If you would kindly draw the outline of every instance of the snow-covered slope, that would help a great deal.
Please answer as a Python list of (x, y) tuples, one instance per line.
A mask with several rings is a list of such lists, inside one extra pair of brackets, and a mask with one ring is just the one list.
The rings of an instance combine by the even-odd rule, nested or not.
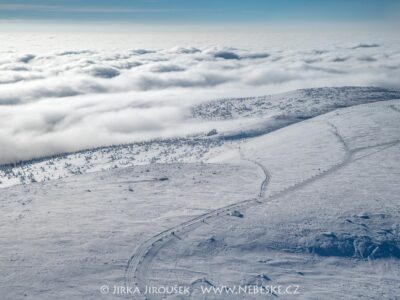
[(244, 138), (259, 136), (297, 122), (320, 115), (338, 108), (360, 104), (393, 99), (400, 99), (400, 90), (369, 87), (338, 87), (336, 88), (323, 88), (300, 90), (282, 94), (261, 97), (218, 100), (188, 107), (188, 117), (184, 126), (197, 127), (196, 131), (201, 133), (188, 137), (158, 140), (86, 150), (82, 151), (13, 164), (0, 166), (0, 189), (22, 183), (38, 182), (73, 176), (77, 174), (121, 168), (151, 163), (200, 162), (209, 158), (209, 153), (220, 148), (223, 141), (230, 140), (234, 142)]
[[(0, 259), (0, 291), (4, 299), (115, 299), (132, 297), (124, 294), (113, 295), (113, 285), (137, 287), (142, 291), (148, 286), (180, 285), (190, 287), (192, 299), (275, 299), (272, 295), (201, 293), (201, 288), (246, 285), (291, 287), (291, 293), (297, 285), (298, 296), (276, 294), (279, 298), (320, 299), (395, 299), (400, 288), (400, 230), (399, 226), (400, 163), (400, 105), (398, 101), (396, 91), (344, 88), (337, 91), (358, 91), (351, 96), (323, 97), (336, 90), (314, 90), (321, 95), (307, 98), (311, 91), (299, 91), (293, 101), (282, 96), (276, 103), (287, 104), (287, 110), (262, 109), (253, 117), (240, 108), (218, 120), (196, 119), (213, 125), (224, 124), (234, 117), (236, 126), (243, 120), (267, 120), (271, 115), (294, 121), (282, 123), (253, 135), (244, 127), (218, 127), (217, 134), (181, 139), (97, 149), (21, 165), (3, 167), (3, 188), (1, 195), (0, 242), (2, 249)], [(11, 186), (30, 173), (39, 181), (60, 176), (64, 178)], [(213, 105), (201, 108), (202, 116), (214, 116)], [(162, 298), (154, 295), (134, 295), (141, 299)], [(189, 298), (174, 294), (161, 296), (170, 299)], [(107, 293), (101, 293), (100, 288), (106, 285), (111, 289)], [(257, 110), (252, 99), (247, 104)], [(164, 164), (146, 164), (152, 162), (168, 162)]]
[[(200, 285), (213, 287), (247, 285), (293, 287), (298, 286), (298, 295), (276, 295), (283, 298), (306, 299), (395, 299), (400, 286), (399, 276), (400, 258), (399, 204), (398, 197), (399, 191), (400, 115), (397, 110), (396, 102), (384, 102), (344, 109), (283, 129), (271, 134), (244, 142), (240, 148), (243, 157), (248, 157), (260, 164), (268, 171), (269, 181), (266, 195), (249, 202), (244, 202), (213, 214), (206, 215), (192, 223), (174, 228), (174, 235), (159, 236), (148, 245), (146, 251), (139, 251), (140, 259), (134, 259), (128, 275), (128, 281), (141, 287), (145, 285), (172, 285), (177, 284), (190, 286), (194, 293), (192, 297), (202, 299)], [(266, 297), (263, 295), (235, 295), (223, 293), (207, 294), (207, 299), (233, 298), (242, 299)], [(225, 161), (233, 155), (221, 156)]]
[(0, 220), (1, 268), (0, 287), (2, 299), (100, 299), (99, 287), (104, 284), (118, 284), (124, 280), (124, 274), (127, 262), (131, 254), (142, 242), (166, 228), (173, 227), (184, 221), (209, 211), (246, 198), (256, 197), (259, 183), (262, 179), (262, 174), (251, 165), (191, 164), (154, 164), (146, 166), (139, 166), (122, 169), (75, 176), (70, 178), (3, 189), (0, 197), (1, 201), (2, 216)]
[(342, 87), (334, 88), (319, 88), (298, 90), (281, 94), (258, 97), (254, 97), (230, 99), (226, 99), (208, 102), (196, 106), (192, 109), (194, 117), (204, 119), (229, 119), (241, 117), (283, 115), (291, 115), (298, 118), (310, 118), (328, 112), (337, 108), (346, 107), (366, 103), (400, 98), (400, 91), (396, 89), (388, 89), (373, 87)]

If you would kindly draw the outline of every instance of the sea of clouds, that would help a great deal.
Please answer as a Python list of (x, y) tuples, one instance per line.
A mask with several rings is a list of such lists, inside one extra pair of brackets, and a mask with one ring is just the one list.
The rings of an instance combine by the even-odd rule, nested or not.
[(47, 50), (26, 52), (17, 49), (0, 51), (0, 164), (8, 163), (94, 147), (160, 138), (178, 137), (206, 132), (212, 128), (213, 124), (191, 119), (190, 107), (199, 102), (229, 97), (255, 96), (281, 92), (302, 88), (328, 86), (359, 86), (400, 87), (400, 47), (367, 41), (350, 45), (297, 49), (293, 47), (267, 48), (258, 51), (217, 46), (191, 47), (192, 46), (151, 49), (96, 50), (90, 49)]

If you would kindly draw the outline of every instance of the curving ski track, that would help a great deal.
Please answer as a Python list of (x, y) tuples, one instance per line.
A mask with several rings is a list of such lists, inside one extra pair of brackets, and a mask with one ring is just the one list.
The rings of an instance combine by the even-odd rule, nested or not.
[[(125, 273), (125, 285), (131, 287), (141, 287), (141, 282), (143, 277), (138, 274), (144, 275), (147, 271), (144, 263), (148, 256), (153, 257), (163, 245), (170, 241), (176, 236), (175, 233), (180, 232), (185, 229), (193, 228), (196, 225), (202, 224), (204, 220), (214, 217), (217, 217), (221, 214), (227, 214), (240, 207), (256, 203), (260, 203), (261, 198), (264, 197), (266, 189), (270, 181), (271, 177), (267, 168), (258, 162), (250, 159), (246, 158), (239, 147), (240, 158), (255, 164), (262, 169), (265, 177), (261, 184), (258, 198), (246, 200), (223, 207), (201, 215), (195, 218), (185, 222), (175, 227), (173, 227), (163, 231), (141, 244), (136, 252), (129, 261)], [(147, 299), (140, 294), (134, 296), (139, 299)]]
[[(198, 227), (207, 219), (216, 218), (220, 215), (230, 213), (239, 208), (245, 208), (254, 205), (260, 204), (265, 195), (266, 189), (270, 181), (271, 176), (267, 168), (260, 163), (256, 161), (246, 158), (239, 147), (239, 152), (242, 159), (254, 163), (264, 171), (265, 178), (261, 184), (259, 195), (256, 199), (249, 199), (220, 208), (196, 217), (177, 226), (164, 230), (143, 243), (139, 247), (135, 253), (128, 262), (125, 273), (125, 285), (131, 287), (138, 287), (141, 291), (145, 285), (146, 276), (148, 269), (146, 266), (150, 263), (160, 249), (167, 244), (172, 242), (178, 232), (187, 231)], [(348, 165), (350, 162), (359, 160), (373, 154), (368, 154), (364, 156), (353, 159), (354, 155), (359, 152), (365, 150), (378, 147), (385, 147), (384, 149), (392, 147), (400, 143), (400, 140), (395, 140), (390, 142), (350, 149), (344, 139), (340, 134), (336, 126), (329, 122), (327, 122), (336, 138), (343, 145), (344, 155), (341, 161), (327, 169), (323, 170), (318, 173), (295, 184), (273, 194), (264, 200), (271, 201), (303, 187), (332, 173)], [(135, 294), (133, 298), (142, 299), (149, 299), (140, 294)], [(392, 110), (400, 111), (390, 106)]]
[(271, 180), (271, 175), (267, 168), (263, 165), (260, 163), (256, 161), (245, 157), (245, 156), (240, 147), (240, 145), (238, 149), (240, 156), (240, 157), (242, 160), (250, 162), (256, 165), (257, 166), (263, 171), (265, 178), (261, 184), (260, 189), (258, 196), (261, 198), (264, 198), (266, 191), (266, 189)]

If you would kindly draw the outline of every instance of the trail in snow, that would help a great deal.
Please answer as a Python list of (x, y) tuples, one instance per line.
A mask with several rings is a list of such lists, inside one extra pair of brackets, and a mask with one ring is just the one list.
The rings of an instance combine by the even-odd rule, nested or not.
[[(371, 153), (355, 158), (354, 155), (362, 151), (379, 147), (390, 148), (400, 143), (400, 140), (395, 140), (390, 142), (350, 149), (335, 125), (329, 122), (327, 122), (338, 141), (343, 147), (344, 155), (341, 161), (330, 167), (312, 176), (285, 188), (273, 194), (267, 198), (263, 199), (267, 187), (271, 179), (271, 176), (267, 168), (257, 161), (246, 158), (240, 147), (238, 148), (241, 159), (253, 163), (262, 169), (266, 177), (261, 184), (259, 198), (246, 200), (217, 209), (197, 217), (172, 228), (166, 230), (158, 234), (142, 244), (128, 262), (125, 277), (126, 286), (134, 286), (138, 287), (142, 290), (146, 283), (146, 275), (149, 268), (148, 267), (161, 248), (168, 244), (173, 242), (178, 232), (188, 232), (202, 225), (208, 219), (214, 218), (231, 213), (238, 208), (246, 208), (255, 205), (260, 205), (260, 199), (271, 201), (303, 187), (313, 182), (329, 175), (344, 167), (354, 161), (368, 157)], [(139, 298), (144, 297), (140, 295), (133, 295)], [(373, 153), (383, 150), (379, 149)]]
[[(245, 157), (239, 146), (238, 151), (242, 160), (250, 162), (259, 167), (263, 172), (265, 177), (260, 186), (260, 190), (258, 196), (260, 198), (246, 200), (211, 211), (181, 224), (177, 226), (166, 230), (160, 233), (143, 243), (132, 257), (129, 261), (126, 269), (125, 280), (126, 286), (134, 287), (133, 286), (141, 288), (143, 284), (141, 278), (143, 278), (147, 270), (145, 263), (145, 258), (150, 257), (154, 257), (159, 250), (167, 243), (172, 241), (174, 237), (179, 239), (176, 233), (188, 228), (194, 228), (195, 225), (199, 225), (205, 222), (205, 220), (214, 217), (232, 212), (233, 210), (242, 206), (260, 202), (264, 197), (266, 189), (271, 179), (271, 176), (268, 170), (265, 166), (258, 162)], [(144, 298), (140, 295), (133, 295), (137, 298)]]
[[(172, 230), (173, 234), (167, 234), (161, 237), (161, 236), (149, 243), (149, 248), (147, 248), (141, 253), (145, 253), (142, 257), (138, 256), (140, 263), (135, 268), (132, 266), (128, 266), (127, 278), (129, 286), (138, 286), (142, 291), (146, 284), (149, 267), (157, 254), (162, 248), (174, 242), (176, 235), (176, 233), (185, 231), (186, 234), (191, 231), (204, 224), (204, 220), (210, 218), (217, 218), (221, 216), (223, 211), (226, 214), (240, 207), (243, 208), (247, 208), (253, 205), (263, 205), (258, 201), (253, 200), (238, 203), (222, 209), (216, 210), (219, 212), (214, 214), (212, 212), (205, 217), (187, 222), (190, 223), (183, 226), (177, 226)], [(272, 201), (325, 177), (335, 172), (353, 162), (369, 156), (370, 154), (353, 159), (353, 156), (358, 152), (379, 147), (385, 147), (385, 149), (398, 145), (400, 140), (396, 140), (391, 142), (379, 144), (371, 146), (361, 147), (346, 153), (342, 161), (336, 165), (318, 174), (285, 189), (267, 198), (267, 200)], [(128, 277), (133, 273), (133, 277)], [(132, 282), (128, 280), (132, 278)], [(383, 150), (381, 149), (375, 152)], [(136, 296), (140, 298), (142, 296)]]
[[(227, 214), (240, 207), (247, 207), (253, 204), (261, 203), (257, 197), (256, 199), (245, 200), (241, 202), (223, 207), (199, 216), (189, 221), (183, 223), (175, 227), (166, 230), (158, 234), (142, 244), (131, 258), (128, 263), (125, 277), (127, 286), (138, 286), (140, 289), (142, 286), (144, 276), (147, 270), (146, 266), (146, 260), (154, 257), (161, 247), (172, 240), (176, 233), (186, 229), (194, 228), (196, 225), (200, 226), (205, 220), (214, 217), (218, 217), (224, 213)], [(282, 191), (281, 190), (267, 199), (272, 200), (285, 194), (310, 182), (314, 181), (317, 177), (312, 177)], [(246, 158), (245, 160), (252, 162), (261, 167), (264, 172), (265, 176), (260, 188), (260, 195), (264, 195), (267, 186), (271, 178), (267, 169), (260, 163)], [(349, 159), (347, 155), (342, 163), (346, 163)], [(241, 157), (245, 158), (240, 149)], [(324, 175), (324, 171), (319, 174)]]
[(271, 180), (271, 175), (267, 168), (262, 164), (256, 161), (245, 157), (244, 153), (242, 151), (240, 146), (239, 145), (238, 149), (240, 156), (241, 159), (252, 163), (259, 167), (263, 172), (265, 177), (262, 183), (261, 184), (260, 189), (259, 196), (261, 199), (264, 198), (266, 191), (267, 187)]
[[(142, 290), (146, 280), (146, 274), (148, 270), (147, 266), (162, 247), (167, 244), (172, 242), (177, 233), (186, 230), (188, 231), (202, 225), (206, 219), (217, 218), (224, 213), (227, 214), (238, 208), (244, 208), (261, 203), (256, 199), (251, 199), (227, 206), (202, 215), (175, 227), (169, 229), (160, 233), (141, 245), (135, 255), (129, 260), (126, 270), (126, 282), (127, 286), (137, 286)], [(267, 200), (271, 201), (303, 187), (336, 171), (342, 168), (351, 162), (354, 154), (361, 151), (373, 148), (385, 146), (391, 147), (400, 143), (400, 140), (393, 141), (388, 143), (384, 143), (371, 146), (362, 147), (349, 151), (345, 145), (344, 140), (340, 135), (337, 130), (334, 130), (343, 146), (346, 151), (342, 161), (328, 169), (324, 170), (317, 174), (298, 183), (288, 187), (270, 196)], [(143, 296), (133, 295), (140, 298)], [(362, 158), (357, 158), (358, 160)]]

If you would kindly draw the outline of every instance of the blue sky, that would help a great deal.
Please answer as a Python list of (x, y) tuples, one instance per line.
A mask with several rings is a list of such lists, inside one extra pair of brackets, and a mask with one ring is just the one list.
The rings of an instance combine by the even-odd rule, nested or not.
[(0, 0), (0, 20), (5, 21), (13, 20), (24, 21), (40, 20), (65, 21), (103, 21), (159, 24), (224, 23), (240, 23), (303, 22), (386, 22), (394, 21), (399, 18), (400, 5), (398, 0), (87, 0), (83, 1), (73, 0), (39, 0), (35, 1), (23, 0), (16, 0), (12, 1)]

